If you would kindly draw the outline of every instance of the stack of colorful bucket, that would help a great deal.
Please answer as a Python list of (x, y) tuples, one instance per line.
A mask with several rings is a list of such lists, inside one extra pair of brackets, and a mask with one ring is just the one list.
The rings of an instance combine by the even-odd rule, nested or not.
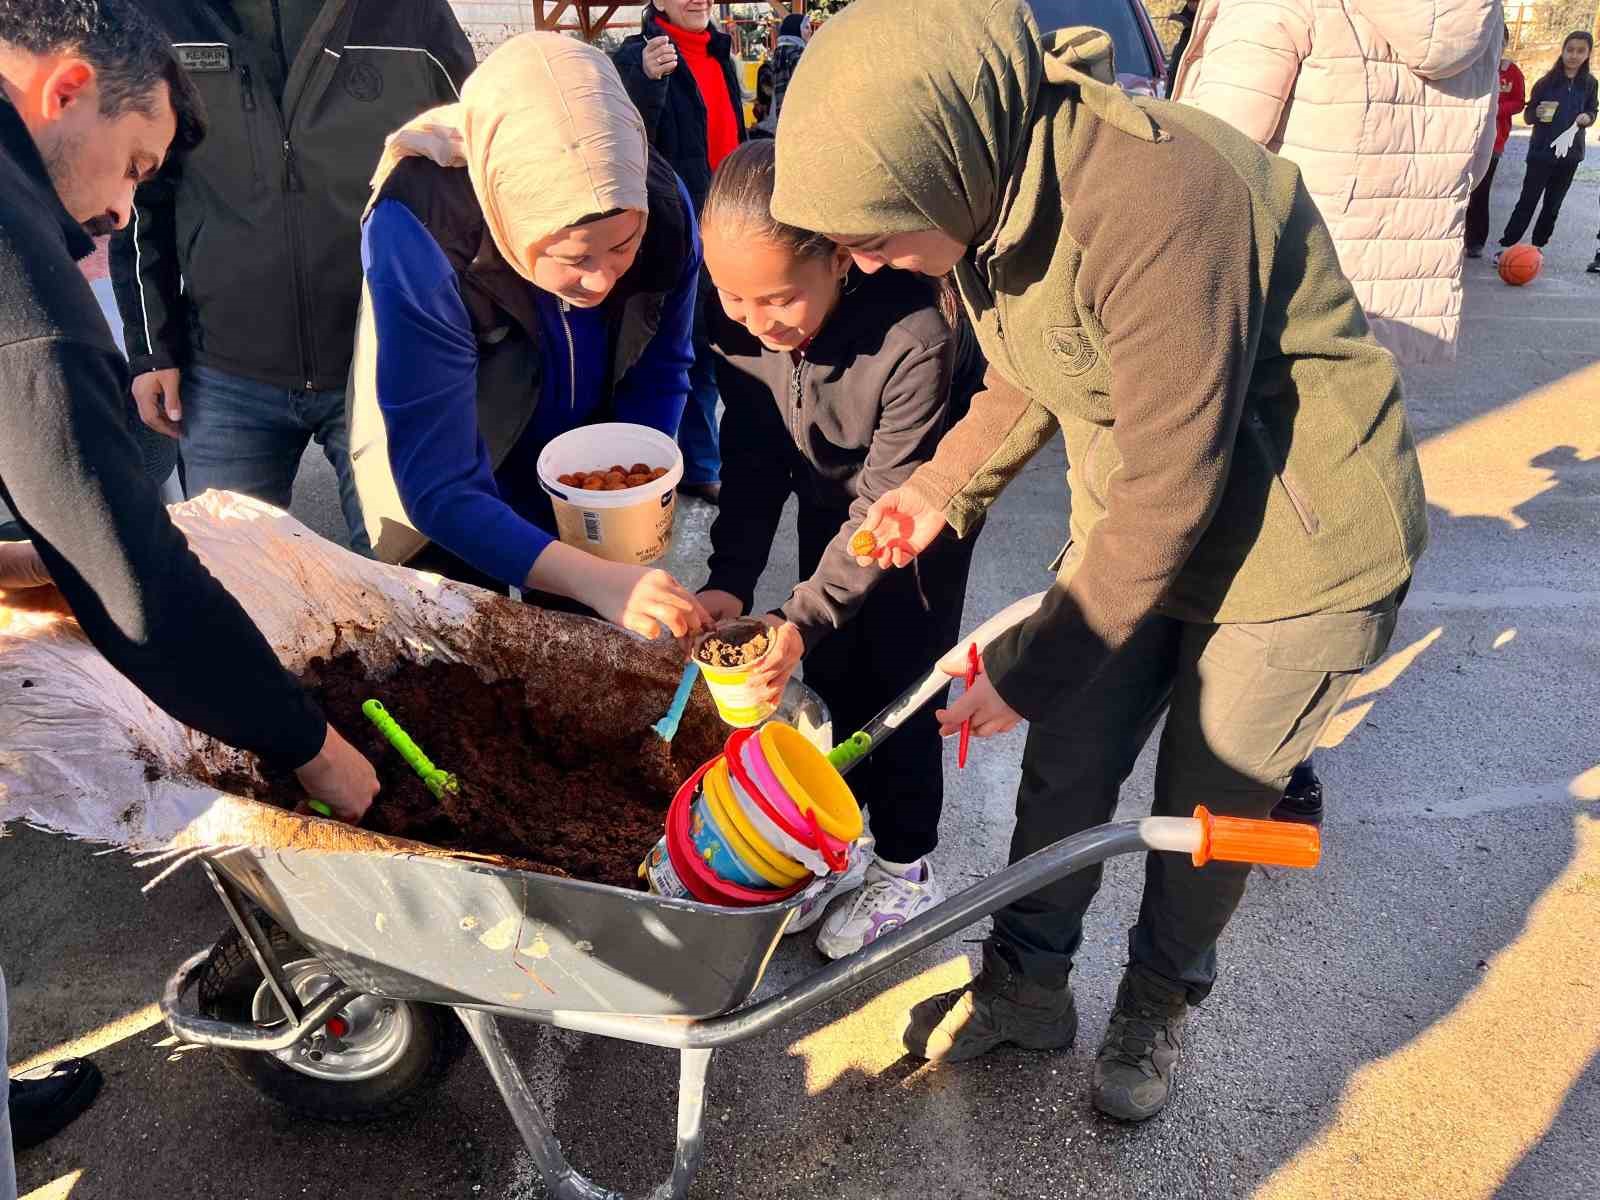
[(739, 730), (730, 737), (723, 753), (699, 769), (680, 789), (669, 809), (666, 834), (639, 869), (653, 893), (728, 906), (753, 906), (783, 901), (805, 888), (814, 876), (847, 870), (852, 844), (863, 833), (862, 813), (843, 778), (825, 755), (793, 728), (775, 721), (757, 730)]

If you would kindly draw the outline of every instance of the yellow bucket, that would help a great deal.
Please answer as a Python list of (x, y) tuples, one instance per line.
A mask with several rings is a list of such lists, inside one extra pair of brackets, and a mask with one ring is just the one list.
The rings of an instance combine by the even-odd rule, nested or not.
[(726, 761), (720, 759), (706, 774), (702, 781), (702, 793), (730, 847), (743, 862), (774, 887), (791, 886), (812, 875), (809, 870), (767, 843), (755, 830), (732, 797)]
[(824, 754), (795, 729), (779, 722), (762, 727), (758, 735), (766, 763), (800, 811), (812, 813), (822, 831), (845, 842), (852, 842), (862, 835), (864, 824), (860, 807), (844, 779)]
[[(758, 725), (776, 712), (777, 706), (760, 698), (749, 683), (750, 673), (761, 660), (736, 668), (721, 667), (706, 663), (699, 656), (698, 643), (693, 660), (705, 679), (720, 716), (727, 725), (737, 729), (750, 728)], [(767, 654), (773, 653), (777, 647), (777, 639), (773, 636)], [(745, 618), (739, 624), (759, 622), (752, 618)], [(702, 637), (702, 642), (717, 632)]]

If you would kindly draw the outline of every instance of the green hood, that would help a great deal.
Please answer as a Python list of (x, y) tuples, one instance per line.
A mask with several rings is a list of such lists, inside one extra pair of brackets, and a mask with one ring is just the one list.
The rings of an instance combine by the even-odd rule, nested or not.
[(853, 237), (936, 229), (969, 246), (981, 245), (1038, 195), (1020, 183), (1033, 146), (1049, 142), (1050, 127), (1063, 102), (1076, 99), (1112, 125), (1146, 139), (1157, 137), (1150, 120), (1115, 86), (1110, 38), (1099, 30), (1073, 27), (1042, 36), (1021, 0), (915, 0), (859, 0), (815, 36), (790, 85), (777, 136), (777, 185), (771, 210), (776, 219), (802, 228)]

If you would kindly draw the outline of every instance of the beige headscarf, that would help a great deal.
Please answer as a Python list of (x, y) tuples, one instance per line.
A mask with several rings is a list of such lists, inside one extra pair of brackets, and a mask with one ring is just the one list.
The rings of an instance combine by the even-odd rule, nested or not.
[(464, 86), (460, 102), (424, 112), (390, 137), (372, 184), (375, 193), (402, 157), (427, 157), (442, 166), (466, 167), (499, 253), (525, 278), (532, 280), (531, 246), (555, 232), (593, 216), (620, 210), (647, 212), (648, 143), (644, 125), (609, 58), (597, 48), (556, 33), (527, 33), (507, 41), (478, 66)]

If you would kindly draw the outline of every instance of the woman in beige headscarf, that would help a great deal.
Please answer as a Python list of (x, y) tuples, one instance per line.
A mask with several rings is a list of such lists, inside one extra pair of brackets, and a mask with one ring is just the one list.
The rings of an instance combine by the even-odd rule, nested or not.
[[(1031, 721), (1011, 853), (1017, 858), (1111, 817), (1123, 782), (1161, 715), (1166, 715), (1154, 790), (1157, 814), (1186, 816), (1199, 802), (1228, 815), (1265, 818), (1361, 670), (1383, 653), (1427, 530), (1420, 475), (1392, 358), (1375, 344), (1325, 227), (1296, 170), (1221, 122), (1186, 106), (1127, 97), (1114, 86), (1105, 34), (1078, 28), (1042, 37), (1021, 0), (859, 0), (815, 36), (793, 79), (778, 129), (774, 219), (829, 235), (868, 272), (885, 265), (953, 275), (992, 369), (988, 388), (905, 486), (878, 499), (864, 524), (888, 532), (881, 561), (903, 564), (947, 527), (968, 533), (1032, 455), (1061, 432), (1068, 447), (1072, 544), (1042, 610), (989, 648), (978, 683), (941, 715), (947, 737), (967, 718), (982, 737)], [(1152, 854), (1119, 998), (1093, 1074), (1099, 1110), (1132, 1121), (1153, 1116), (1167, 1101), (1187, 1007), (1208, 995), (1217, 971), (1217, 940), (1243, 895), (1247, 869)], [(968, 1059), (1008, 1042), (1039, 1050), (1069, 1044), (1078, 1026), (1068, 975), (1099, 874), (1083, 871), (997, 913), (978, 981), (915, 1007), (906, 1046), (925, 1058)]]
[(377, 556), (492, 587), (516, 587), (570, 599), (637, 633), (686, 635), (707, 621), (699, 602), (665, 572), (603, 561), (556, 540), (549, 500), (537, 481), (536, 458), (551, 438), (602, 419), (634, 422), (674, 436), (687, 394), (691, 323), (701, 255), (688, 197), (671, 169), (650, 152), (642, 124), (610, 61), (598, 50), (557, 34), (526, 34), (504, 44), (471, 75), (457, 104), (425, 113), (392, 137), (379, 168), (362, 235), (366, 296), (351, 383), (352, 456), (368, 532)]

